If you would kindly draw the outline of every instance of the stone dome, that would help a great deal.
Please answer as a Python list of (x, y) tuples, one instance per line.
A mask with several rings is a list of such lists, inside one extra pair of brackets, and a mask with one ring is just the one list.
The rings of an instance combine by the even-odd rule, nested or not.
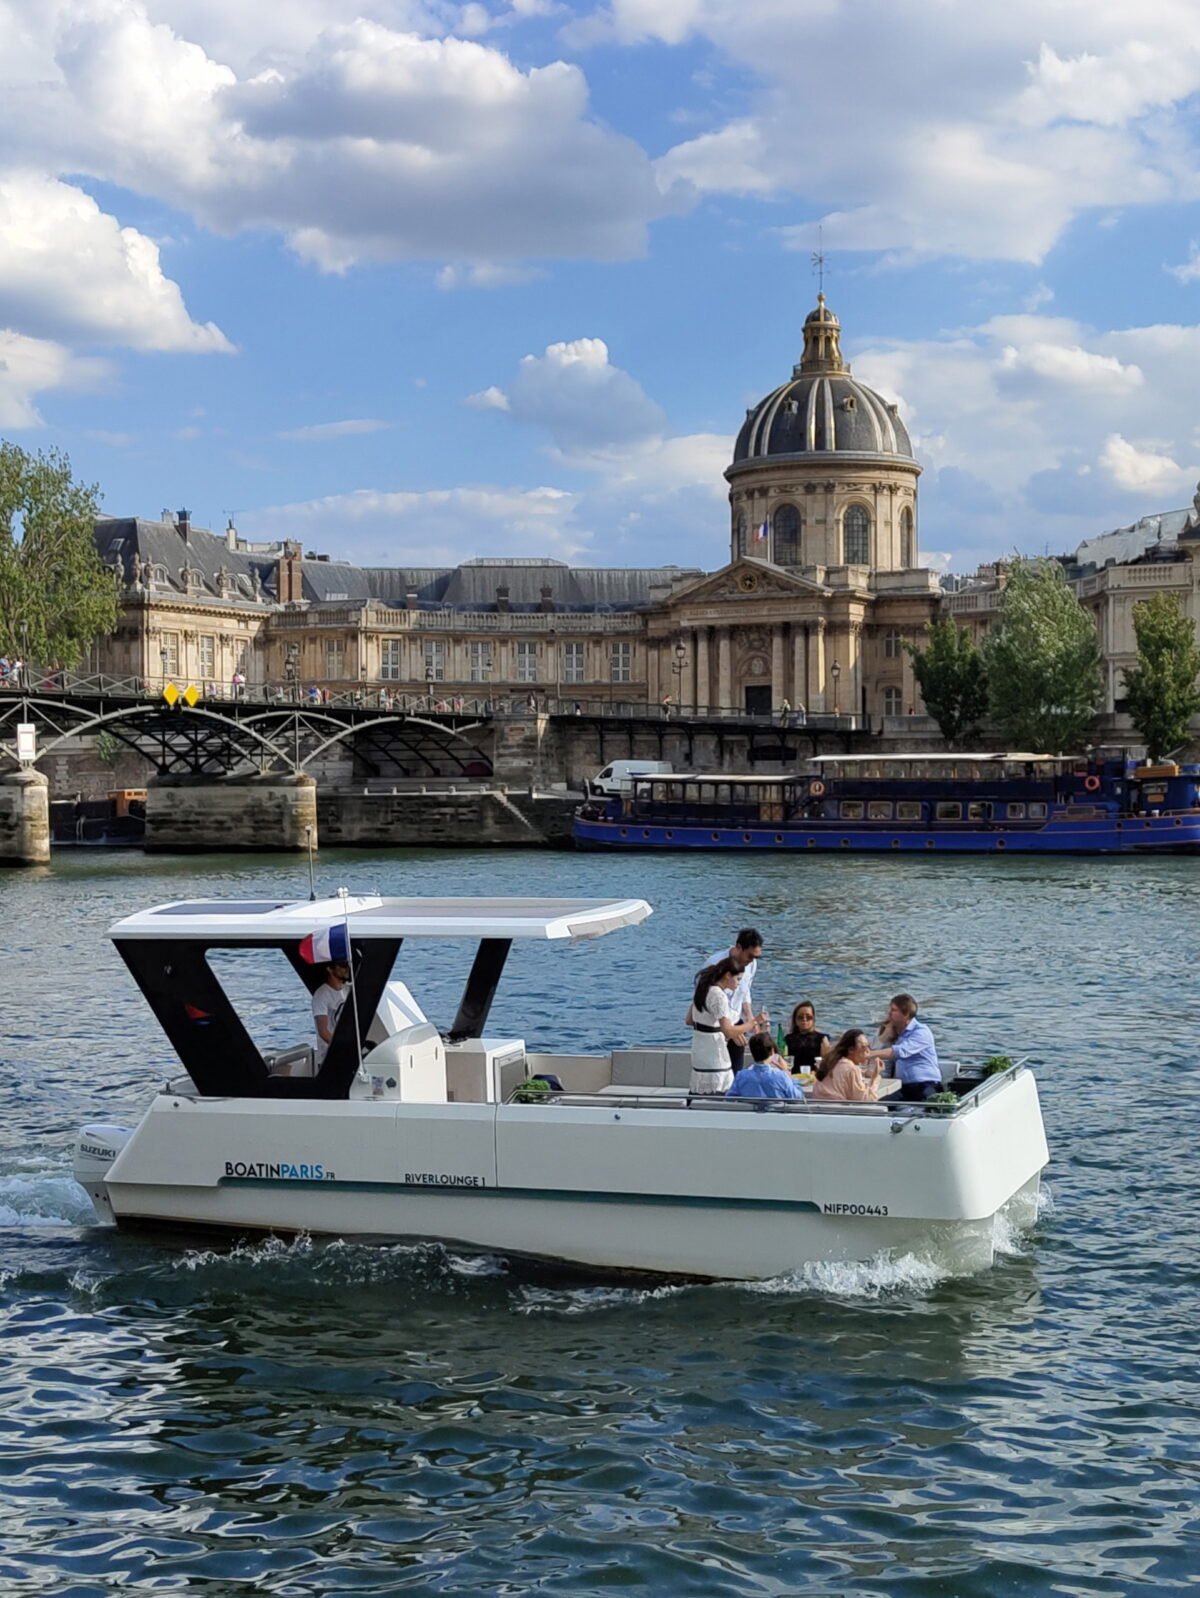
[(733, 465), (771, 457), (835, 453), (914, 460), (912, 446), (896, 407), (853, 378), (840, 352), (840, 322), (826, 304), (823, 293), (804, 323), (805, 353), (790, 379), (749, 410), (735, 444)]

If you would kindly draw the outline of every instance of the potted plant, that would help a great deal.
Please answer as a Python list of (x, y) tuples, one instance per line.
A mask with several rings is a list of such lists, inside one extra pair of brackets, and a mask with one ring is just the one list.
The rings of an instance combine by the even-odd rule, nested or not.
[(982, 1068), (982, 1077), (985, 1078), (1002, 1073), (1013, 1068), (1014, 1062), (1010, 1056), (997, 1054), (989, 1057), (984, 1062)]
[(546, 1102), (554, 1091), (550, 1083), (540, 1076), (531, 1076), (517, 1086), (509, 1102), (523, 1104), (538, 1104)]
[(936, 1115), (949, 1115), (956, 1112), (959, 1102), (959, 1094), (949, 1089), (945, 1089), (940, 1092), (931, 1096), (924, 1101), (924, 1107), (929, 1114)]

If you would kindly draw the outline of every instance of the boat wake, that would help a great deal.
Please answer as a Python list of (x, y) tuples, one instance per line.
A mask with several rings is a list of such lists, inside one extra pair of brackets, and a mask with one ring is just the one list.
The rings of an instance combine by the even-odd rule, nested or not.
[(47, 1159), (27, 1158), (14, 1168), (0, 1172), (0, 1227), (22, 1229), (89, 1226), (95, 1223), (95, 1216), (87, 1195), (70, 1174), (64, 1173), (60, 1162)]

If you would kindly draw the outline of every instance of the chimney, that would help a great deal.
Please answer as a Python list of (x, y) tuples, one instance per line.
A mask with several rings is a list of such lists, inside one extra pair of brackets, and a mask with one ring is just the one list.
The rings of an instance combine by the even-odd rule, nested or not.
[(189, 541), (190, 533), (190, 510), (182, 508), (176, 513), (176, 529), (185, 542)]
[(405, 608), (410, 611), (415, 611), (418, 607), (418, 592), (414, 589), (407, 589), (405, 595)]
[(545, 612), (552, 612), (556, 609), (552, 596), (552, 588), (549, 586), (542, 586), (540, 590), (541, 597), (539, 607), (540, 611)]
[(236, 551), (238, 547), (238, 533), (232, 518), (229, 518), (225, 532), (225, 540), (227, 548), (232, 551)]
[(496, 607), (498, 612), (508, 613), (511, 609), (510, 596), (510, 588), (504, 584), (496, 587)]
[(301, 546), (298, 542), (284, 541), (282, 548), (282, 554), (277, 565), (277, 598), (280, 603), (292, 603), (303, 599), (303, 584), (301, 564)]

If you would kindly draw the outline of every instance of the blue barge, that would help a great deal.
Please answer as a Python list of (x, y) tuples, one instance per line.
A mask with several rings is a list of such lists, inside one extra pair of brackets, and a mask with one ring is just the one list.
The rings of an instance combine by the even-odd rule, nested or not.
[(1135, 766), (1123, 759), (1067, 758), (1018, 753), (814, 757), (808, 770), (785, 778), (694, 773), (633, 777), (628, 796), (583, 804), (577, 812), (572, 829), (577, 847), (628, 849), (725, 849), (1143, 854), (1200, 850), (1200, 768), (1174, 765)]

